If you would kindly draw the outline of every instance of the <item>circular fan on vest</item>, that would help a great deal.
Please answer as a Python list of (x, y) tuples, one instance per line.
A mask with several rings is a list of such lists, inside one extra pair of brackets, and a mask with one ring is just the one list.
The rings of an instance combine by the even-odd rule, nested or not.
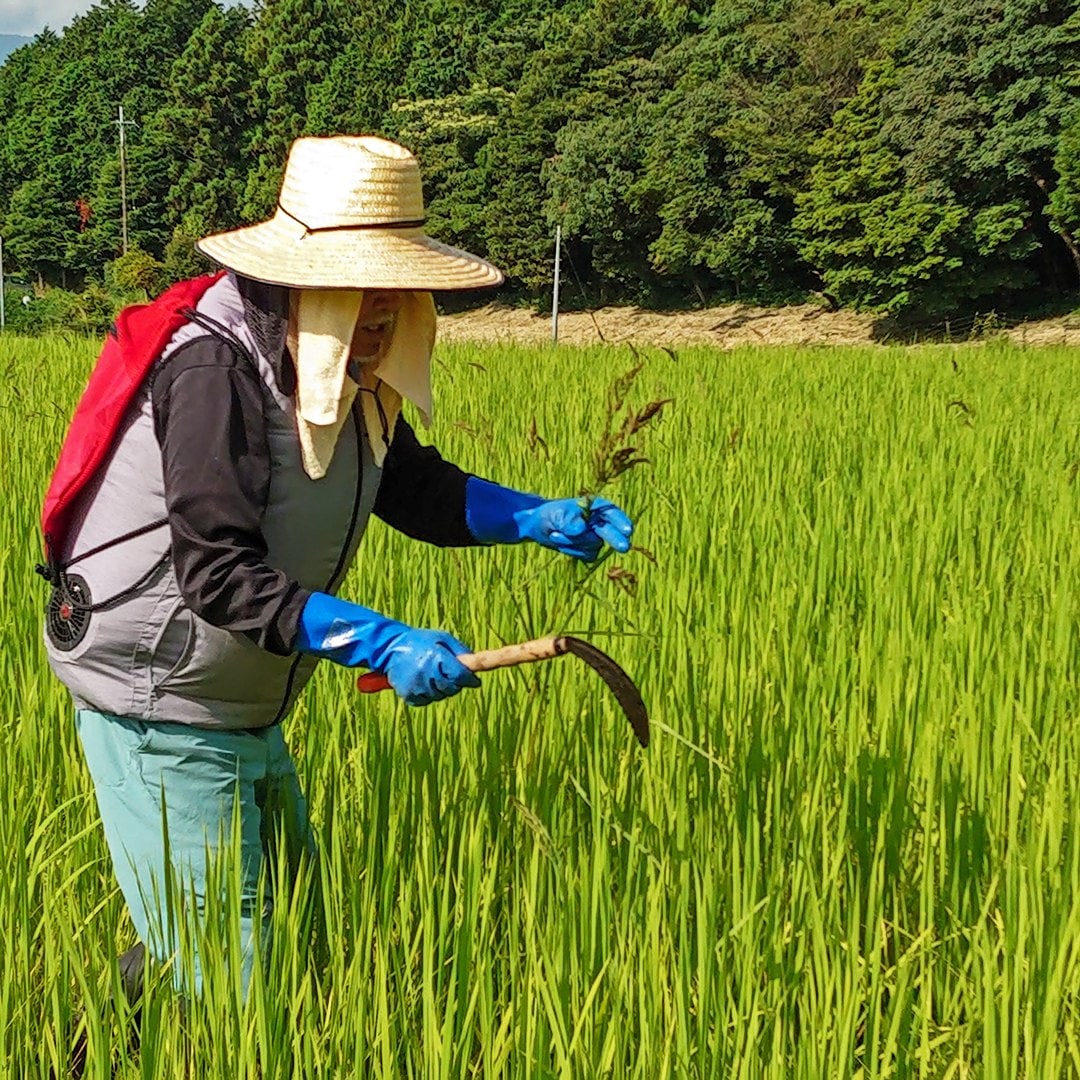
[(49, 599), (46, 616), (46, 628), (51, 643), (60, 651), (69, 651), (74, 648), (83, 640), (89, 625), (92, 607), (90, 591), (86, 581), (81, 576), (62, 574), (59, 583), (53, 590)]

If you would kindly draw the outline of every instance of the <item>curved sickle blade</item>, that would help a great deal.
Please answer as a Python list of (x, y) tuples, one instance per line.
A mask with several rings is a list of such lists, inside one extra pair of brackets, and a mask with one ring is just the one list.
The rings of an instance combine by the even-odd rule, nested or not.
[(640, 745), (645, 748), (649, 745), (650, 732), (647, 710), (637, 687), (627, 674), (612, 658), (588, 642), (572, 637), (559, 637), (558, 642), (565, 647), (560, 649), (581, 659), (596, 671), (611, 689), (624, 712)]

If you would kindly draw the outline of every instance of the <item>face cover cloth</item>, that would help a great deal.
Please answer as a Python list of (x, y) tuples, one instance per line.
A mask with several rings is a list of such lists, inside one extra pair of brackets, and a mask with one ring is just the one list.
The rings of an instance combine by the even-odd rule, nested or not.
[(363, 293), (343, 290), (293, 290), (287, 343), (295, 362), (297, 374), (296, 415), (303, 465), (308, 476), (316, 480), (326, 475), (341, 431), (358, 392), (361, 396), (361, 407), (375, 464), (380, 467), (389, 448), (403, 396), (417, 407), (426, 427), (431, 424), (432, 408), (430, 361), (435, 335), (436, 312), (430, 292), (405, 292), (390, 335), (379, 354), (369, 358), (350, 358), (350, 345), (363, 300)]

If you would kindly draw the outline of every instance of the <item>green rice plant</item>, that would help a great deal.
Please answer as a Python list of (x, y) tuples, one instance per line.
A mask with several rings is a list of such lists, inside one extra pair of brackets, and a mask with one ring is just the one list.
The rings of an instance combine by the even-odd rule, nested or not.
[[(129, 1050), (111, 962), (134, 938), (111, 873), (67, 698), (49, 674), (40, 643), (44, 588), (33, 574), (39, 497), (97, 344), (0, 339), (0, 455), (7, 479), (0, 507), (0, 858), (0, 1076), (63, 1076), (71, 1033), (82, 1015), (91, 1046), (87, 1076), (156, 1077), (871, 1078), (1052, 1077), (1080, 1075), (1080, 848), (1075, 819), (1080, 771), (1080, 542), (1080, 362), (1073, 351), (1008, 346), (684, 350), (648, 358), (634, 385), (641, 402), (674, 399), (648, 430), (648, 460), (604, 489), (636, 517), (638, 542), (657, 557), (628, 560), (638, 589), (527, 547), (450, 551), (423, 548), (373, 521), (343, 594), (411, 623), (445, 626), (476, 647), (559, 630), (593, 638), (633, 674), (651, 710), (655, 739), (643, 753), (597, 679), (571, 660), (484, 675), (482, 689), (419, 711), (355, 692), (349, 672), (322, 668), (286, 727), (319, 838), (320, 859), (275, 893), (266, 960), (245, 1003), (237, 993), (229, 934), (236, 899), (225, 857), (219, 895), (199, 941), (209, 991), (185, 1005), (164, 976), (146, 994), (138, 1053)], [(592, 490), (610, 386), (637, 362), (624, 350), (451, 345), (439, 350), (434, 439), (452, 461), (504, 483), (556, 495)]]

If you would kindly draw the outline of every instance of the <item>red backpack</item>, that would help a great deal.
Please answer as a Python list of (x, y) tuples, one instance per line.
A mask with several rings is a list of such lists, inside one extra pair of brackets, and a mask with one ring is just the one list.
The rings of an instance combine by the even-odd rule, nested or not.
[(74, 414), (45, 497), (41, 520), (49, 580), (64, 567), (59, 565), (76, 500), (108, 456), (128, 410), (152, 366), (204, 293), (223, 275), (224, 271), (174, 284), (152, 302), (123, 309), (111, 328)]
[[(53, 645), (64, 652), (73, 649), (84, 638), (94, 606), (86, 580), (69, 572), (63, 560), (76, 501), (109, 456), (129, 408), (153, 366), (174, 334), (190, 319), (197, 318), (193, 307), (224, 272), (176, 283), (149, 304), (129, 306), (120, 312), (106, 339), (70, 424), (44, 502), (41, 520), (46, 562), (35, 569), (53, 586), (46, 609), (46, 630)], [(167, 524), (167, 518), (150, 523), (81, 554), (81, 559)]]

